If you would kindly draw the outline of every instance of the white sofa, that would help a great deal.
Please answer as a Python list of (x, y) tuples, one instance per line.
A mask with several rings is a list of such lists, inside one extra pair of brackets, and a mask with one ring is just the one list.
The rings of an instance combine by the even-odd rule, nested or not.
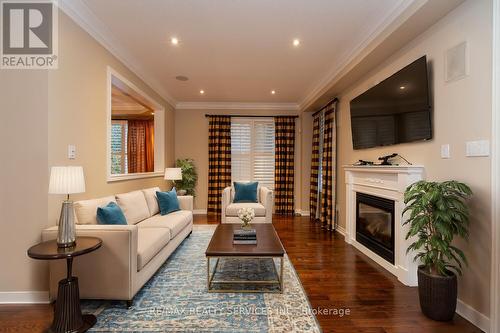
[[(103, 242), (100, 249), (84, 256), (76, 257), (73, 266), (73, 275), (79, 277), (80, 297), (86, 299), (107, 299), (131, 301), (135, 295), (152, 276), (184, 239), (191, 234), (193, 222), (193, 196), (178, 196), (181, 210), (162, 216), (160, 215), (156, 195), (157, 187), (102, 198), (75, 202), (76, 232), (78, 236), (93, 236), (101, 238)], [(101, 225), (97, 224), (96, 216), (97, 208), (110, 202), (115, 202), (120, 206), (127, 220), (128, 225)], [(65, 262), (62, 260), (50, 261), (50, 291), (51, 299), (55, 299), (57, 292), (58, 281), (65, 277), (66, 271)], [(42, 235), (43, 240), (55, 239), (57, 235), (57, 226), (43, 230)]]
[(227, 187), (223, 190), (222, 199), (221, 223), (241, 223), (238, 217), (238, 210), (245, 207), (253, 208), (255, 212), (255, 217), (252, 221), (252, 223), (272, 223), (273, 203), (274, 203), (273, 196), (273, 191), (261, 185), (258, 189), (258, 203), (234, 203), (234, 187)]

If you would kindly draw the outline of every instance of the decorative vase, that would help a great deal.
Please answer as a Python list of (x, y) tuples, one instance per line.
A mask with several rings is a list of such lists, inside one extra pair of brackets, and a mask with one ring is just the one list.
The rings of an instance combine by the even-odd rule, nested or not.
[(255, 212), (253, 208), (242, 208), (238, 210), (238, 216), (242, 223), (242, 224), (241, 228), (246, 230), (251, 229), (250, 223), (253, 219), (255, 216)]
[(456, 310), (457, 300), (457, 277), (452, 271), (450, 276), (442, 276), (432, 275), (427, 272), (423, 266), (419, 266), (418, 271), (418, 283), (419, 299), (422, 312), (431, 319), (438, 321), (449, 321), (453, 319)]
[(183, 196), (185, 196), (187, 192), (186, 190), (182, 189), (178, 190), (178, 195)]

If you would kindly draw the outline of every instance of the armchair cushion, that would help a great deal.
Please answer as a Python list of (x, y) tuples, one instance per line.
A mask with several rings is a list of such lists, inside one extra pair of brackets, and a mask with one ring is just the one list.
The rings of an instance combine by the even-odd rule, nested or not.
[(235, 203), (258, 203), (257, 187), (258, 189), (258, 182), (234, 182), (235, 193), (233, 201)]
[(237, 217), (238, 215), (238, 210), (242, 208), (253, 208), (255, 212), (255, 216), (258, 217), (262, 217), (266, 215), (266, 209), (263, 204), (257, 203), (230, 203), (226, 208), (226, 216)]
[(120, 207), (114, 202), (110, 202), (107, 206), (103, 207), (97, 207), (97, 218), (98, 224), (115, 225), (127, 225), (126, 219)]

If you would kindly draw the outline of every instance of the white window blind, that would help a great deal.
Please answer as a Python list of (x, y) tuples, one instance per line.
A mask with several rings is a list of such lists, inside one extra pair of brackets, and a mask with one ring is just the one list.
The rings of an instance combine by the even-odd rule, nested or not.
[(241, 118), (233, 118), (231, 126), (232, 181), (257, 181), (262, 185), (270, 188), (274, 188), (275, 139), (275, 135), (274, 122), (272, 118), (268, 119), (260, 118), (251, 119)]

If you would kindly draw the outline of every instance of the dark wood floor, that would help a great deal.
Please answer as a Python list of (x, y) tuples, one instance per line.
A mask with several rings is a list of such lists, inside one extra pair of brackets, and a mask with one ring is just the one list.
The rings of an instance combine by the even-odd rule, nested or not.
[[(422, 315), (419, 309), (417, 289), (406, 287), (364, 255), (346, 243), (340, 234), (325, 232), (307, 218), (286, 218), (274, 217), (274, 224), (290, 259), (296, 270), (307, 294), (313, 309), (349, 309), (350, 314), (342, 317), (335, 315), (316, 315), (324, 332), (359, 333), (451, 333), (482, 332), (459, 316), (449, 323), (434, 322)], [(48, 328), (52, 319), (52, 305), (0, 305), (0, 332), (41, 332)], [(195, 224), (218, 223), (207, 220), (205, 216), (195, 216)]]

